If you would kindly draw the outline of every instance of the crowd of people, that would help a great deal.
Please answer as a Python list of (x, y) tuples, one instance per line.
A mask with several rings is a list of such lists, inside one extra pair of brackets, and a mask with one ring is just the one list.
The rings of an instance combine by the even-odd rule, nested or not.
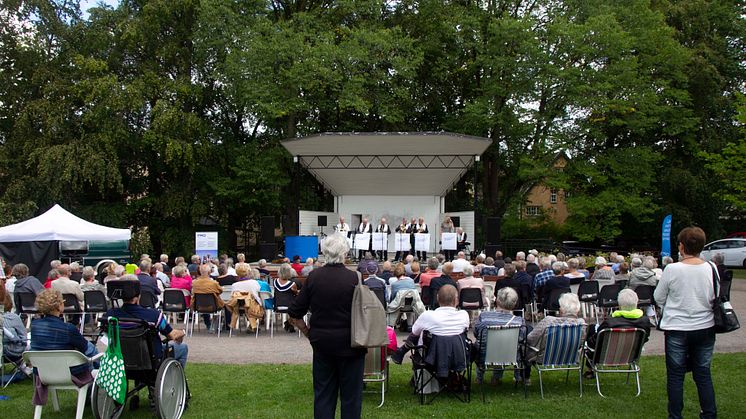
[[(530, 384), (530, 363), (542, 357), (545, 330), (555, 324), (583, 324), (583, 339), (593, 344), (599, 331), (614, 327), (640, 327), (648, 335), (653, 324), (665, 331), (670, 417), (680, 417), (684, 374), (690, 369), (698, 386), (703, 417), (714, 417), (715, 402), (709, 370), (714, 342), (712, 303), (714, 296), (711, 267), (721, 277), (725, 269), (721, 263), (714, 267), (698, 257), (706, 240), (701, 229), (691, 227), (679, 233), (679, 262), (664, 256), (659, 269), (657, 258), (641, 254), (596, 256), (589, 267), (585, 256), (567, 257), (562, 254), (541, 254), (534, 250), (516, 253), (512, 260), (498, 251), (493, 255), (478, 254), (472, 259), (463, 251), (448, 255), (400, 254), (401, 261), (380, 260), (372, 251), (360, 255), (357, 272), (344, 266), (350, 250), (344, 234), (334, 234), (325, 239), (324, 263), (315, 258), (283, 260), (272, 277), (264, 259), (252, 267), (240, 253), (236, 264), (228, 255), (202, 263), (199, 256), (192, 257), (189, 264), (179, 256), (171, 266), (169, 256), (163, 254), (155, 263), (145, 254), (136, 265), (109, 264), (100, 276), (93, 269), (54, 261), (44, 281), (29, 275), (28, 267), (20, 262), (7, 270), (0, 297), (5, 306), (4, 327), (18, 330), (14, 335), (24, 337), (23, 323), (10, 309), (14, 303), (8, 296), (24, 292), (36, 294), (40, 318), (31, 321), (31, 342), (20, 339), (6, 343), (6, 349), (17, 358), (26, 349), (75, 349), (91, 356), (95, 351), (74, 325), (59, 319), (65, 308), (62, 295), (74, 295), (82, 306), (85, 291), (105, 291), (112, 281), (138, 281), (140, 293), (109, 313), (132, 315), (157, 325), (160, 332), (171, 339), (175, 357), (185, 365), (187, 354), (183, 331), (175, 330), (156, 307), (165, 289), (183, 289), (186, 305), (195, 308), (196, 295), (211, 295), (217, 308), (225, 311), (225, 324), (215, 324), (210, 313), (201, 314), (207, 330), (213, 334), (219, 327), (234, 328), (242, 311), (248, 320), (247, 332), (253, 332), (265, 319), (264, 310), (273, 308), (288, 316), (283, 326), (289, 333), (297, 329), (308, 336), (314, 351), (314, 407), (317, 417), (329, 417), (335, 411), (337, 395), (341, 395), (343, 417), (359, 417), (362, 385), (361, 378), (365, 351), (350, 347), (350, 303), (359, 277), (371, 290), (380, 290), (390, 311), (396, 310), (401, 294), (416, 295), (422, 307), (404, 328), (412, 334), (391, 355), (394, 362), (401, 363), (405, 354), (421, 340), (423, 331), (447, 335), (460, 335), (470, 331), (477, 345), (472, 349), (483, 356), (485, 348), (479, 346), (489, 325), (524, 325), (521, 337), (529, 349), (524, 355), (526, 368), (515, 372), (514, 380)], [(577, 291), (582, 283), (596, 280), (599, 286), (619, 284), (618, 308), (600, 322), (586, 323)], [(638, 308), (637, 287), (655, 286), (655, 301), (662, 314), (658, 323), (654, 305), (645, 312)], [(459, 294), (465, 289), (480, 289), (481, 300), (468, 302), (483, 310), (460, 310)], [(537, 306), (548, 308), (553, 302), (557, 304), (556, 314), (538, 317), (516, 315), (516, 310)], [(499, 371), (492, 376), (492, 382), (503, 379)], [(224, 299), (226, 287), (230, 289), (230, 299)], [(150, 307), (142, 307), (145, 300), (154, 302)], [(552, 295), (558, 296), (556, 303), (549, 300)], [(306, 322), (309, 311), (312, 315), (310, 324)], [(486, 379), (478, 372), (477, 381)]]

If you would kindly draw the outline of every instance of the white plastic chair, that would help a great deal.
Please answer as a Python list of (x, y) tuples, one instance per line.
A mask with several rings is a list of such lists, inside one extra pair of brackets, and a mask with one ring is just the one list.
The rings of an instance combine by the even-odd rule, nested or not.
[[(89, 358), (77, 351), (73, 350), (55, 350), (53, 351), (28, 351), (24, 352), (23, 357), (26, 362), (31, 364), (37, 369), (38, 379), (48, 387), (49, 394), (52, 400), (53, 407), (55, 411), (59, 411), (59, 404), (57, 396), (57, 390), (76, 390), (78, 394), (77, 402), (76, 419), (81, 419), (85, 408), (87, 391), (91, 383), (85, 385), (79, 388), (73, 383), (70, 371), (70, 367), (78, 365), (90, 363), (104, 355), (99, 353), (94, 358)], [(43, 405), (37, 405), (35, 408), (34, 419), (40, 419), (42, 413)]]

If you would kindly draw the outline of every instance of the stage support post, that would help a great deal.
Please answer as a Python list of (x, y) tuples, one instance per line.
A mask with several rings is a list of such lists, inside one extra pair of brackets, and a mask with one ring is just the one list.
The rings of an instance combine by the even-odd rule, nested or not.
[(481, 218), (480, 213), (478, 207), (478, 165), (482, 156), (476, 154), (474, 158), (473, 171), (473, 200), (474, 222), (474, 237), (472, 237), (473, 245), (472, 249), (477, 253), (479, 248), (477, 239), (478, 235), (477, 232), (478, 228), (481, 224)]

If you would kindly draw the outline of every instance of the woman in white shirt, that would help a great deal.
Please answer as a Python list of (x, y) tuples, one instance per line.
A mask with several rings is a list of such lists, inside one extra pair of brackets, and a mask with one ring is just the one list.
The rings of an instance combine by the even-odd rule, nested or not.
[(667, 375), (668, 409), (668, 418), (681, 418), (683, 406), (683, 385), (686, 372), (690, 369), (698, 390), (700, 403), (700, 418), (715, 418), (717, 414), (715, 395), (710, 370), (715, 339), (712, 305), (715, 298), (715, 292), (713, 280), (713, 266), (698, 257), (706, 242), (705, 232), (697, 227), (689, 227), (682, 230), (678, 236), (679, 262), (667, 265), (654, 294), (655, 301), (664, 308), (659, 328), (665, 330), (665, 348)]

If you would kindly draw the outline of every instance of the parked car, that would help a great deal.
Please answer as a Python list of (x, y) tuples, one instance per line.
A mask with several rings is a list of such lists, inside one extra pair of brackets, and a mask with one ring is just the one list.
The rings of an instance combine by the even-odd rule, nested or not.
[(724, 263), (726, 266), (737, 267), (746, 267), (746, 239), (742, 238), (730, 238), (715, 241), (705, 245), (701, 255), (702, 259), (709, 261), (713, 258), (715, 254), (722, 253), (724, 257)]

